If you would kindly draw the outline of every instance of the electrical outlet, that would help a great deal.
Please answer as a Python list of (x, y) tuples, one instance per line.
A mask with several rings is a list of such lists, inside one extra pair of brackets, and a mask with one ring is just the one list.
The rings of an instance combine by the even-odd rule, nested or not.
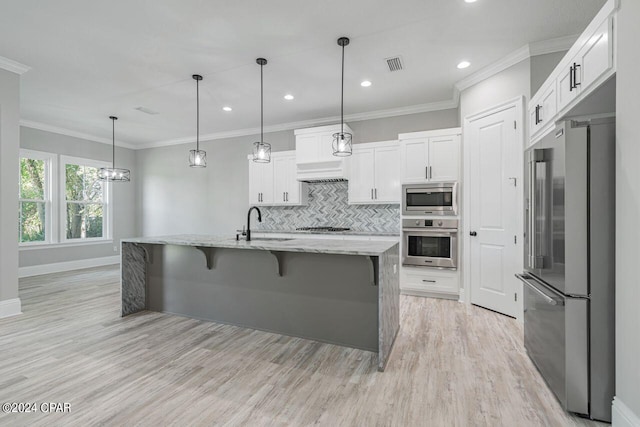
[(115, 245), (113, 247), (114, 252), (118, 252), (118, 247), (119, 246)]

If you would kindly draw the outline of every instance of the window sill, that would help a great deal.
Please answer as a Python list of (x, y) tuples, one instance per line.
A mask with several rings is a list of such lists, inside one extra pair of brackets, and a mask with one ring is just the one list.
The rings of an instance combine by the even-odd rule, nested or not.
[(99, 240), (83, 241), (79, 242), (71, 241), (63, 243), (48, 243), (23, 245), (19, 245), (19, 251), (39, 250), (44, 249), (66, 248), (70, 247), (94, 245), (109, 244), (113, 244), (113, 239), (101, 239)]

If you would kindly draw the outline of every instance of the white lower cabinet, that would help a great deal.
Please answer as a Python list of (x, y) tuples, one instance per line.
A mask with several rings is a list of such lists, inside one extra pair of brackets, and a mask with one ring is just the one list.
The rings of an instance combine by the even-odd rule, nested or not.
[(459, 296), (459, 276), (458, 271), (443, 270), (418, 267), (411, 267), (403, 266), (400, 285), (402, 294), (420, 296), (435, 297), (458, 300)]
[(332, 240), (354, 240), (377, 241), (383, 241), (398, 242), (400, 237), (398, 236), (361, 235), (350, 235), (328, 234), (297, 233), (283, 233), (261, 232), (257, 230), (252, 231), (252, 236), (258, 238), (289, 239), (309, 239)]

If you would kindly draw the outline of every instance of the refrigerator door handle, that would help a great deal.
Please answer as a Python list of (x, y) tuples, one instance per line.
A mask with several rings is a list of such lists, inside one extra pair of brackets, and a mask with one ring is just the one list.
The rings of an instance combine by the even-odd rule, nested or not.
[(564, 301), (553, 298), (549, 296), (528, 280), (531, 279), (531, 276), (520, 274), (516, 274), (515, 276), (526, 285), (531, 289), (541, 296), (549, 305), (553, 305), (555, 306), (560, 305), (564, 305)]

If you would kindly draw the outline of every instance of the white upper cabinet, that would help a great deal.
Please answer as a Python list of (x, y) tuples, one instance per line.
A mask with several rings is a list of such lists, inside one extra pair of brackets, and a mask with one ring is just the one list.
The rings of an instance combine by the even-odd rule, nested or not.
[(554, 128), (556, 122), (566, 115), (579, 103), (614, 75), (616, 71), (614, 37), (614, 25), (616, 18), (617, 7), (616, 0), (608, 0), (598, 14), (588, 26), (538, 91), (532, 98), (529, 107), (531, 144), (541, 138), (549, 131)]
[(249, 155), (249, 203), (252, 205), (266, 205), (270, 206), (279, 205), (302, 205), (307, 203), (307, 184), (297, 181), (296, 176), (296, 155), (294, 151), (278, 152), (272, 153), (271, 163), (254, 163)]
[(460, 157), (459, 153), (460, 139), (460, 135), (447, 135), (449, 136), (433, 137), (429, 139), (429, 166), (430, 164), (429, 179), (432, 181), (457, 181), (459, 176), (459, 169)]
[(459, 181), (460, 159), (459, 149), (461, 128), (455, 128), (436, 131), (419, 132), (400, 135), (400, 139), (402, 183), (422, 183), (434, 181)]
[(350, 204), (395, 204), (400, 203), (400, 156), (399, 145), (397, 141), (384, 141), (375, 143), (357, 144), (353, 146), (353, 154), (350, 158), (350, 170), (348, 188), (348, 199)]
[(274, 168), (273, 162), (267, 163), (257, 163), (252, 161), (252, 156), (250, 156), (248, 162), (249, 160), (249, 203), (252, 205), (268, 205), (273, 203), (274, 190), (273, 186)]

